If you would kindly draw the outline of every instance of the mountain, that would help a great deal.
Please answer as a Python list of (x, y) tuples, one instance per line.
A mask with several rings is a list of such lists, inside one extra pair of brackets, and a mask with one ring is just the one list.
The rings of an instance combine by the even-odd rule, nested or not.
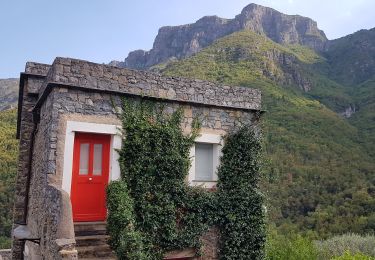
[(168, 26), (160, 28), (158, 34), (155, 39), (153, 47), (150, 51), (138, 50), (129, 53), (124, 62), (118, 62), (114, 61), (109, 63), (116, 66), (133, 68), (138, 69), (146, 69), (154, 65), (170, 60), (179, 59), (190, 56), (203, 48), (208, 46), (218, 39), (231, 33), (247, 29), (268, 37), (277, 43), (288, 44), (299, 44), (308, 46), (316, 50), (322, 50), (327, 39), (323, 31), (319, 30), (315, 21), (308, 18), (296, 15), (289, 15), (283, 14), (273, 9), (254, 4), (250, 4), (243, 9), (242, 12), (233, 19), (226, 19), (215, 16), (207, 16), (200, 19), (195, 23), (186, 25), (176, 26)]
[[(336, 92), (338, 102), (348, 99), (354, 102), (354, 98), (345, 92), (347, 89), (324, 74), (319, 74), (319, 68), (328, 66), (326, 58), (306, 47), (299, 45), (280, 45), (264, 35), (260, 35), (250, 30), (244, 30), (219, 39), (213, 44), (188, 58), (161, 66), (160, 70), (163, 74), (198, 78), (233, 85), (238, 85), (261, 89), (263, 96), (263, 108), (267, 110), (263, 120), (264, 124), (265, 154), (267, 161), (264, 175), (263, 192), (267, 193), (270, 220), (280, 228), (288, 230), (295, 228), (308, 232), (314, 231), (321, 237), (329, 236), (333, 233), (358, 232), (362, 233), (371, 232), (375, 226), (375, 184), (374, 180), (375, 164), (369, 150), (370, 146), (363, 145), (372, 141), (360, 133), (358, 125), (335, 112), (328, 105), (335, 108), (334, 99)], [(299, 75), (309, 83), (308, 88), (299, 88), (299, 78), (292, 75)], [(374, 121), (367, 121), (368, 133), (374, 134)], [(362, 85), (364, 92), (374, 94), (374, 90)], [(314, 98), (318, 94), (327, 105)], [(373, 118), (374, 110), (367, 114)]]
[(9, 79), (0, 79), (0, 111), (13, 108), (16, 107), (18, 100), (18, 79), (11, 78)]
[(362, 30), (344, 37), (330, 41), (326, 45), (324, 54), (330, 65), (330, 69), (329, 76), (344, 85), (349, 85), (358, 84), (375, 77), (375, 28), (368, 30)]
[(312, 19), (294, 15), (286, 15), (267, 7), (249, 4), (233, 19), (225, 19), (214, 16), (205, 17), (192, 24), (161, 28), (150, 51), (138, 50), (130, 53), (124, 62), (112, 62), (111, 65), (141, 69), (148, 69), (168, 75), (175, 75), (261, 89), (263, 94), (263, 109), (267, 110), (264, 119), (265, 156), (267, 160), (262, 188), (267, 195), (270, 220), (286, 232), (295, 229), (300, 231), (313, 232), (320, 237), (326, 237), (336, 233), (353, 232), (365, 233), (375, 229), (375, 182), (373, 176), (375, 172), (374, 156), (375, 138), (375, 47), (374, 29), (360, 31), (339, 39), (329, 40)]

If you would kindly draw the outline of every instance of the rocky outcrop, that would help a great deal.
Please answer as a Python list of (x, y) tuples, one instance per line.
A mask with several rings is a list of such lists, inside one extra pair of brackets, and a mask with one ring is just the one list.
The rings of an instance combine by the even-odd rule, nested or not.
[(217, 39), (235, 32), (247, 29), (266, 36), (278, 43), (285, 44), (300, 44), (308, 46), (316, 50), (322, 50), (327, 39), (324, 32), (318, 29), (316, 22), (308, 18), (296, 15), (287, 15), (270, 8), (254, 4), (250, 4), (243, 9), (242, 12), (233, 19), (226, 19), (215, 16), (207, 16), (199, 19), (196, 23), (178, 26), (168, 26), (160, 28), (154, 42), (153, 47), (150, 51), (138, 50), (129, 53), (124, 62), (118, 62), (114, 61), (109, 64), (116, 66), (140, 69), (146, 69), (154, 65), (175, 59), (179, 59), (190, 56), (212, 43)]
[(353, 105), (349, 105), (351, 106), (346, 107), (344, 111), (340, 112), (339, 115), (345, 118), (350, 118), (356, 111), (356, 107)]
[(309, 18), (297, 15), (287, 15), (270, 8), (254, 4), (250, 4), (243, 9), (240, 15), (236, 16), (233, 21), (239, 30), (248, 29), (265, 35), (277, 43), (286, 44), (299, 44), (308, 46), (316, 50), (322, 50), (327, 39), (323, 31), (319, 30), (316, 22)]

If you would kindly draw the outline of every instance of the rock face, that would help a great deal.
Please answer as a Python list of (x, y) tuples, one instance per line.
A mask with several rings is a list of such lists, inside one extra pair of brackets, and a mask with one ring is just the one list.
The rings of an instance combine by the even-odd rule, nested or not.
[(18, 99), (18, 79), (15, 79), (12, 78), (8, 79), (0, 79), (0, 111), (6, 110), (7, 109), (11, 109), (16, 107)]
[(287, 15), (279, 12), (271, 8), (261, 6), (254, 4), (250, 4), (243, 9), (240, 15), (239, 15), (232, 21), (237, 25), (239, 30), (245, 29), (249, 29), (261, 34), (264, 34), (275, 42), (283, 44), (299, 44), (308, 46), (316, 50), (322, 50), (327, 39), (323, 31), (319, 30), (316, 22), (309, 18), (296, 15)]
[(351, 105), (346, 108), (344, 108), (346, 109), (342, 112), (338, 114), (345, 118), (350, 118), (356, 111), (356, 107), (353, 105)]
[(273, 9), (254, 4), (250, 4), (243, 9), (242, 12), (233, 19), (226, 19), (215, 16), (207, 16), (200, 19), (196, 23), (178, 26), (168, 26), (160, 28), (154, 42), (153, 47), (150, 51), (138, 50), (129, 53), (124, 62), (118, 62), (114, 61), (109, 64), (116, 66), (140, 69), (146, 69), (156, 64), (175, 59), (179, 59), (190, 56), (205, 47), (209, 45), (217, 39), (235, 32), (246, 29), (265, 35), (277, 43), (286, 44), (300, 44), (308, 46), (316, 50), (322, 50), (327, 39), (323, 31), (319, 30), (315, 21), (308, 18), (296, 15), (289, 15), (283, 14)]

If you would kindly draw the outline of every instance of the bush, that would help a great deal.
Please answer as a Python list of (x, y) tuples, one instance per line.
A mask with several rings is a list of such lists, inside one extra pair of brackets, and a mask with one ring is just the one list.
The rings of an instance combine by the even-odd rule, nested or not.
[(344, 235), (336, 236), (326, 240), (316, 242), (316, 246), (319, 252), (321, 258), (327, 259), (338, 256), (344, 255), (348, 252), (355, 254), (358, 253), (370, 256), (375, 257), (375, 236), (372, 235), (362, 236), (355, 234), (346, 234)]
[(11, 248), (11, 239), (8, 237), (0, 236), (0, 249), (6, 249)]
[(312, 240), (299, 234), (294, 234), (282, 235), (278, 233), (275, 229), (270, 229), (268, 233), (266, 247), (266, 259), (269, 260), (313, 260), (318, 259), (318, 252), (314, 245)]
[(110, 185), (108, 191), (109, 222), (108, 222), (111, 245), (120, 259), (161, 259), (167, 251), (192, 247), (200, 250), (200, 237), (211, 225), (210, 218), (211, 214), (208, 205), (215, 206), (211, 195), (206, 192), (188, 186), (185, 182), (190, 165), (190, 148), (193, 144), (199, 127), (194, 123), (192, 135), (185, 136), (181, 128), (182, 111), (178, 110), (170, 115), (164, 115), (163, 107), (153, 105), (143, 100), (139, 102), (124, 102), (122, 118), (123, 141), (122, 148), (119, 152), (120, 157), (119, 161), (121, 169), (121, 180)]
[(254, 129), (245, 125), (235, 132), (227, 135), (225, 138), (225, 145), (222, 150), (221, 164), (218, 170), (218, 205), (220, 217), (219, 222), (219, 227), (221, 232), (220, 249), (220, 254), (223, 259), (264, 259), (265, 228), (263, 204), (263, 197), (258, 188), (260, 168), (261, 142)]
[(330, 260), (374, 260), (375, 258), (373, 257), (367, 256), (361, 253), (352, 254), (348, 251), (347, 251), (341, 256), (335, 257)]
[(273, 226), (270, 226), (268, 231), (266, 247), (266, 259), (271, 260), (297, 260), (302, 259), (313, 260), (317, 259), (322, 260), (332, 259), (343, 260), (349, 260), (375, 259), (374, 255), (375, 245), (375, 237), (370, 235), (366, 236), (361, 236), (352, 234), (337, 236), (321, 241), (314, 241), (314, 234), (311, 238), (307, 235), (302, 236), (302, 235), (295, 232), (287, 233), (281, 232)]
[(8, 110), (6, 111), (0, 111), (0, 248), (10, 248), (10, 243), (12, 223), (13, 206), (14, 202), (15, 181), (17, 173), (18, 159), (18, 141), (15, 137), (16, 134), (17, 110)]
[(146, 255), (144, 252), (143, 247), (142, 234), (135, 230), (135, 221), (134, 216), (133, 201), (130, 197), (125, 182), (119, 181), (115, 181), (110, 183), (107, 189), (107, 202), (108, 212), (109, 212), (107, 221), (108, 231), (111, 236), (109, 243), (116, 253), (119, 259), (147, 259)]

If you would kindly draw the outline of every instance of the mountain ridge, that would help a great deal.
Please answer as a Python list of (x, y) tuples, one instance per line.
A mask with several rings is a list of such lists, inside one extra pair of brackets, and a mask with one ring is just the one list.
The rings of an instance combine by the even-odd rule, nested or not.
[(353, 84), (359, 84), (369, 79), (375, 75), (375, 28), (370, 29), (363, 29), (348, 35), (327, 42), (324, 55), (329, 61), (332, 70), (329, 76), (344, 85)]
[(211, 44), (216, 40), (232, 33), (246, 29), (265, 35), (277, 43), (286, 44), (299, 44), (308, 46), (316, 50), (322, 50), (327, 39), (323, 31), (319, 30), (316, 22), (309, 18), (297, 15), (290, 15), (284, 14), (271, 8), (255, 4), (248, 4), (235, 18), (231, 19), (221, 18), (217, 16), (205, 16), (193, 23), (179, 26), (164, 26), (160, 28), (153, 45), (152, 49), (148, 51), (140, 50), (131, 51), (128, 56), (123, 62), (115, 61), (110, 62), (111, 65), (122, 67), (127, 67), (137, 69), (147, 69), (154, 65), (171, 60), (179, 59), (191, 56), (203, 48)]

